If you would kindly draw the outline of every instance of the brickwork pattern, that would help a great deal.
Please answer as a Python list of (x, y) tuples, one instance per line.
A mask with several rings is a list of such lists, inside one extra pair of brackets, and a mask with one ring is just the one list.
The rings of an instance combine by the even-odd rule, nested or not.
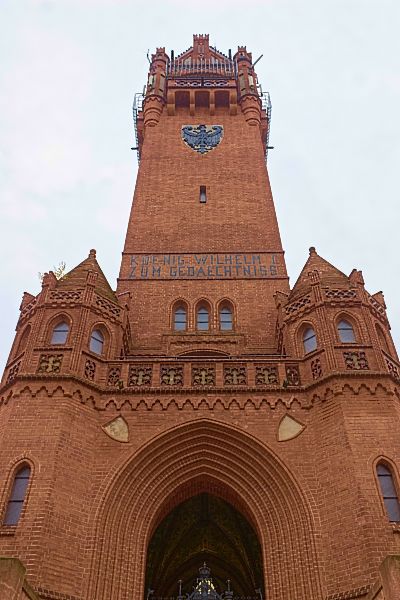
[[(400, 365), (391, 338), (382, 295), (366, 292), (360, 271), (346, 276), (310, 249), (310, 256), (292, 291), (289, 287), (259, 128), (260, 108), (255, 92), (244, 95), (235, 88), (227, 106), (178, 108), (170, 115), (167, 96), (148, 97), (141, 147), (141, 163), (116, 294), (110, 289), (92, 252), (63, 282), (47, 273), (39, 296), (24, 295), (15, 339), (0, 389), (0, 511), (4, 513), (17, 466), (29, 462), (32, 474), (20, 520), (16, 527), (0, 525), (0, 556), (18, 557), (26, 567), (29, 580), (42, 600), (144, 599), (146, 550), (155, 527), (180, 502), (202, 491), (217, 495), (243, 513), (257, 531), (263, 551), (267, 600), (347, 600), (365, 596), (376, 581), (384, 556), (398, 552), (399, 529), (389, 524), (375, 474), (377, 460), (386, 458), (399, 482)], [(278, 275), (265, 278), (183, 279), (178, 275), (162, 281), (130, 277), (133, 255), (230, 254), (240, 261), (245, 254), (267, 252), (275, 255)], [(218, 147), (201, 157), (181, 140), (181, 126), (190, 123), (222, 124), (225, 134)], [(285, 416), (303, 425), (299, 434), (280, 442), (278, 433)], [(177, 301), (187, 307), (186, 331), (174, 331), (172, 314)], [(51, 344), (51, 332), (61, 318), (69, 327), (66, 344)], [(343, 318), (352, 324), (355, 342), (342, 343), (336, 325)], [(90, 350), (90, 334), (96, 327), (104, 334), (104, 350), (100, 355)], [(222, 330), (218, 311), (229, 302), (233, 312), (232, 330)], [(196, 310), (200, 305), (209, 307), (209, 330), (197, 330)], [(305, 326), (315, 329), (317, 348), (307, 353), (302, 336)], [(129, 434), (122, 440), (106, 434), (104, 428), (111, 424), (126, 426)], [(199, 203), (199, 188), (206, 185), (207, 203)], [(153, 74), (160, 83), (159, 63), (152, 63)]]

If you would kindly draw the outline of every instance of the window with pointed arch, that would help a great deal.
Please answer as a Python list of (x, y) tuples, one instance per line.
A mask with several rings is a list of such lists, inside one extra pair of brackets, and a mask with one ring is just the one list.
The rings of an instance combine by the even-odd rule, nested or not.
[(208, 305), (202, 303), (197, 307), (196, 314), (196, 326), (197, 330), (202, 331), (208, 331), (210, 328), (210, 310)]
[(340, 341), (343, 343), (352, 343), (356, 342), (356, 339), (353, 326), (350, 322), (351, 321), (341, 318), (337, 325), (337, 329)]
[(99, 355), (102, 355), (104, 351), (105, 340), (104, 339), (104, 335), (100, 329), (98, 328), (97, 328), (92, 331), (90, 339), (89, 346), (90, 351), (91, 351)]
[(392, 470), (387, 463), (380, 461), (377, 465), (376, 470), (381, 494), (389, 521), (394, 522), (400, 522), (400, 506), (397, 489)]
[(187, 331), (187, 308), (183, 303), (179, 303), (174, 307), (173, 314), (173, 327), (174, 331)]
[(233, 331), (233, 311), (232, 307), (229, 302), (224, 302), (219, 309), (219, 327), (221, 331)]
[(31, 472), (30, 465), (24, 464), (15, 472), (10, 495), (7, 504), (3, 520), (3, 525), (12, 526), (16, 526), (19, 521), (23, 507), (30, 478)]
[(50, 343), (56, 345), (61, 345), (65, 344), (68, 338), (69, 332), (69, 324), (64, 320), (54, 326), (51, 337)]
[(307, 354), (317, 349), (317, 340), (315, 330), (310, 326), (309, 326), (304, 329), (302, 338), (304, 351), (306, 355)]

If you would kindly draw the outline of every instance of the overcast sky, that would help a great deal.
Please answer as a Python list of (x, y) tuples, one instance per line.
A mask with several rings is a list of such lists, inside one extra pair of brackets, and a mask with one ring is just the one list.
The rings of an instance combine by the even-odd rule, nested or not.
[(269, 170), (292, 285), (308, 256), (308, 246), (315, 245), (319, 253), (347, 274), (355, 267), (363, 270), (368, 292), (384, 291), (395, 340), (400, 343), (399, 282), (400, 76), (400, 0), (200, 0), (195, 3), (186, 0), (141, 2), (118, 0), (0, 0), (0, 245), (0, 368), (4, 365), (11, 345), (23, 290), (36, 294), (40, 288), (38, 274), (65, 260), (69, 270), (86, 257), (90, 248), (96, 248), (98, 259), (113, 287), (117, 276), (137, 169), (136, 154), (129, 149), (134, 143), (131, 107), (134, 93), (143, 89), (147, 74), (147, 51), (160, 46), (180, 52), (191, 46), (193, 33), (209, 33), (211, 44), (224, 52), (243, 44), (257, 57), (264, 54), (256, 69), (264, 89), (270, 91), (273, 105)]

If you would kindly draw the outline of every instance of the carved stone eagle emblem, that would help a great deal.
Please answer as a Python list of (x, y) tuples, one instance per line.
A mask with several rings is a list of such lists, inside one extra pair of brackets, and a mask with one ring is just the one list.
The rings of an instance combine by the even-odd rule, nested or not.
[(219, 125), (213, 125), (209, 126), (204, 124), (201, 124), (196, 126), (192, 125), (188, 125), (182, 126), (181, 134), (184, 142), (192, 149), (203, 155), (216, 147), (222, 139), (223, 135), (223, 126)]

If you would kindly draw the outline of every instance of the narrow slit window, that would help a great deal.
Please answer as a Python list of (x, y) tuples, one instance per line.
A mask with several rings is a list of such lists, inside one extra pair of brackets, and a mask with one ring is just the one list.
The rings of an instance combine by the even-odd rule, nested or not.
[(391, 522), (400, 522), (400, 505), (392, 473), (388, 467), (382, 463), (377, 464), (377, 474), (380, 486), (382, 496), (388, 517)]
[(30, 476), (30, 467), (26, 465), (16, 472), (9, 500), (8, 501), (3, 523), (5, 525), (17, 525), (21, 514), (25, 498)]
[(204, 203), (204, 205), (207, 201), (206, 186), (202, 186), (204, 185), (200, 186), (200, 195), (199, 197), (200, 203)]

